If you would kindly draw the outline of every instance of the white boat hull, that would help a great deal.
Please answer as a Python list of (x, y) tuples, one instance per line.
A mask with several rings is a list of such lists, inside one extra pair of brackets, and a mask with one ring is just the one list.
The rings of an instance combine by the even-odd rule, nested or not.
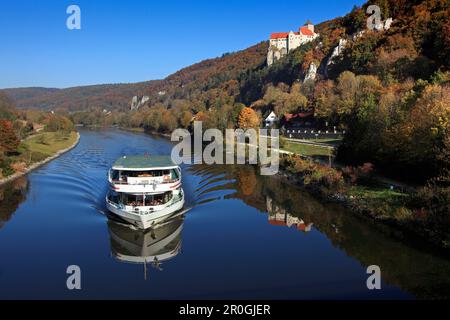
[(112, 222), (108, 223), (110, 232), (112, 251), (114, 256), (120, 261), (132, 263), (149, 263), (157, 261), (160, 262), (173, 258), (178, 254), (181, 248), (181, 232), (183, 228), (183, 218), (178, 217), (172, 220), (171, 218), (166, 222), (154, 228), (151, 232), (145, 231), (133, 231), (126, 226)]
[(182, 193), (182, 199), (170, 204), (164, 208), (150, 212), (145, 213), (139, 212), (135, 212), (131, 210), (127, 210), (111, 202), (106, 197), (106, 203), (107, 209), (111, 212), (137, 228), (145, 230), (150, 228), (165, 220), (174, 214), (178, 212), (183, 209), (184, 205), (184, 193)]

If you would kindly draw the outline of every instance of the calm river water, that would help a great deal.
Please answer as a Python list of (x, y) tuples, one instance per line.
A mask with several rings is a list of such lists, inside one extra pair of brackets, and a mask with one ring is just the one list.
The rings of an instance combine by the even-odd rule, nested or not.
[[(266, 299), (386, 299), (450, 298), (450, 260), (393, 235), (393, 230), (373, 226), (370, 222), (331, 204), (324, 204), (298, 189), (276, 178), (261, 177), (252, 166), (187, 166), (183, 168), (183, 183), (187, 198), (187, 206), (194, 207), (188, 213), (151, 232), (143, 233), (109, 220), (105, 214), (104, 198), (108, 188), (106, 173), (117, 157), (129, 154), (170, 154), (172, 146), (167, 140), (146, 135), (119, 131), (83, 131), (80, 143), (75, 149), (32, 173), (0, 189), (0, 298), (49, 298), (76, 299), (80, 298), (187, 299), (243, 298)], [(380, 266), (382, 274), (382, 291), (369, 291), (366, 285), (367, 269), (371, 264)], [(77, 264), (81, 269), (81, 291), (71, 291), (66, 288), (66, 268)]]

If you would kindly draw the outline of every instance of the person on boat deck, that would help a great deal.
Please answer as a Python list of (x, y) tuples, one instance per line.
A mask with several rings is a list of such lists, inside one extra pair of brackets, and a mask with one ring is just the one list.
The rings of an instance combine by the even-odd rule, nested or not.
[(163, 205), (167, 203), (171, 200), (173, 196), (172, 192), (167, 192), (166, 194), (149, 197), (148, 195), (145, 200), (141, 197), (143, 196), (137, 197), (131, 197), (125, 198), (125, 203), (129, 206), (137, 207), (140, 206), (158, 206)]

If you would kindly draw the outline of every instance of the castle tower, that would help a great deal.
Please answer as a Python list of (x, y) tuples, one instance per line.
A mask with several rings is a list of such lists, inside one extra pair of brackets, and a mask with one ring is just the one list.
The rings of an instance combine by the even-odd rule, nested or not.
[(315, 32), (314, 29), (315, 31), (314, 25), (310, 20), (307, 20), (306, 24), (305, 22), (305, 25), (310, 31), (314, 33)]

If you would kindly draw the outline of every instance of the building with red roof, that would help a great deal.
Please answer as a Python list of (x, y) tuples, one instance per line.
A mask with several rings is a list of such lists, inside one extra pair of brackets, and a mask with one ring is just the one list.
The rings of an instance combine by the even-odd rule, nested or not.
[(299, 28), (297, 32), (289, 31), (291, 32), (278, 32), (270, 34), (270, 43), (268, 55), (267, 62), (270, 67), (273, 63), (277, 60), (289, 53), (291, 51), (297, 48), (303, 44), (310, 42), (316, 39), (319, 35), (315, 31), (314, 25), (308, 20), (306, 24)]

